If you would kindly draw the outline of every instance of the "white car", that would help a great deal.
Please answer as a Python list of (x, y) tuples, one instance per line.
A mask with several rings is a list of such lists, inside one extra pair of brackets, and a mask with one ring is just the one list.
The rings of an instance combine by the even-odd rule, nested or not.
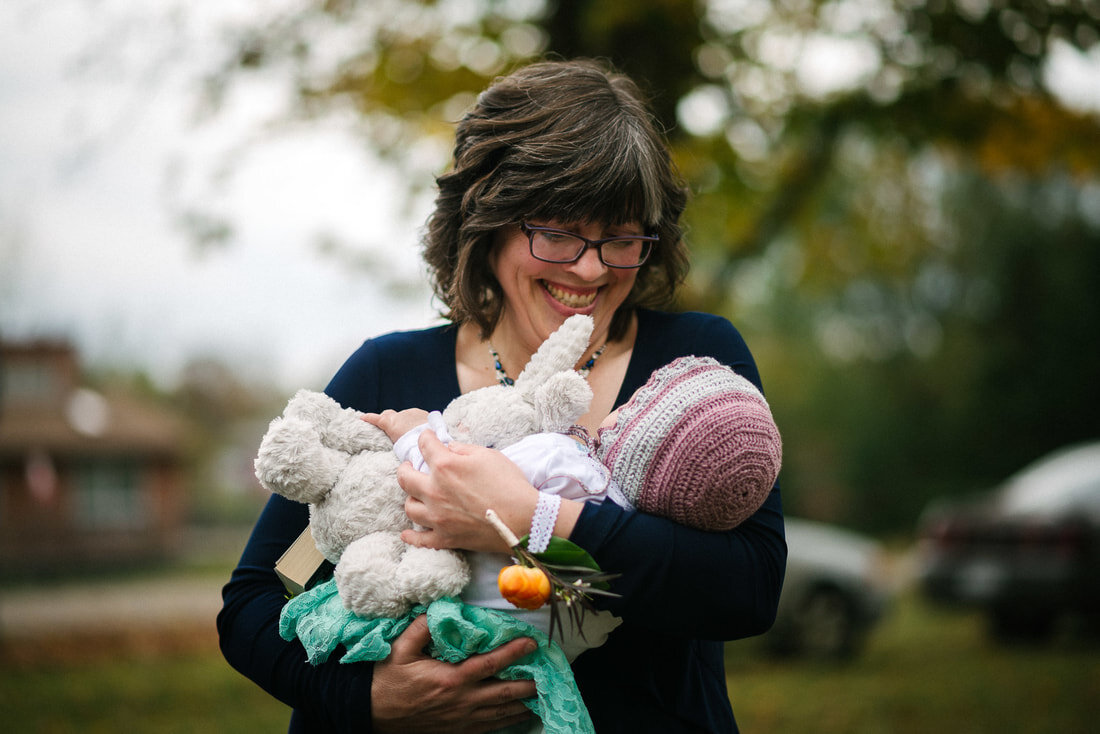
[(785, 521), (788, 555), (786, 574), (774, 627), (764, 637), (765, 644), (772, 652), (818, 658), (847, 658), (859, 651), (869, 631), (884, 613), (889, 595), (882, 550), (876, 542), (862, 535), (831, 525), (788, 517)]
[(1019, 471), (993, 491), (969, 500), (935, 502), (925, 511), (919, 523), (920, 553), (919, 583), (926, 597), (936, 602), (980, 609), (988, 615), (994, 637), (1002, 641), (1037, 640), (1050, 636), (1060, 619), (1074, 617), (1095, 626), (1100, 615), (1100, 441), (1057, 450)]

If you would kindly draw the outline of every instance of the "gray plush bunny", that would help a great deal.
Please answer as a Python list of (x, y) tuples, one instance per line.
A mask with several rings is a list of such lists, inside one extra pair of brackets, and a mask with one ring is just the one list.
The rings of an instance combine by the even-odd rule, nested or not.
[[(282, 416), (273, 420), (262, 441), (254, 467), (262, 486), (291, 500), (309, 504), (311, 530), (319, 551), (335, 565), (334, 579), (346, 607), (363, 617), (401, 617), (415, 604), (427, 604), (443, 596), (457, 596), (469, 581), (469, 568), (461, 552), (420, 548), (404, 544), (399, 533), (413, 526), (403, 509), (406, 496), (395, 479), (398, 462), (390, 440), (380, 429), (362, 420), (359, 412), (344, 408), (323, 393), (301, 390), (290, 401)], [(590, 316), (572, 316), (544, 342), (512, 386), (495, 385), (460, 395), (442, 413), (452, 440), (501, 449), (534, 432), (565, 431), (587, 410), (593, 396), (587, 382), (572, 368), (585, 352), (593, 328)]]

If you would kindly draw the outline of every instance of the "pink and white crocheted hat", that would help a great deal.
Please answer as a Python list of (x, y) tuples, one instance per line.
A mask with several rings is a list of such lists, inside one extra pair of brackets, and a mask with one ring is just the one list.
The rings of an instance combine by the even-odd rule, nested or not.
[(766, 400), (751, 382), (710, 357), (681, 357), (654, 372), (650, 378), (620, 410), (615, 425), (600, 430), (597, 454), (621, 489), (640, 511), (667, 517), (687, 526), (713, 531), (731, 529), (755, 512), (768, 496), (778, 476), (782, 455), (781, 439)]

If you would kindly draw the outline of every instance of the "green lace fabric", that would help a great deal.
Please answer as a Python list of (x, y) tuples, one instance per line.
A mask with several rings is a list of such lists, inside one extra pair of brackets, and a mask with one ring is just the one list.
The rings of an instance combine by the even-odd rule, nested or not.
[(474, 654), (487, 652), (508, 641), (520, 637), (531, 637), (539, 644), (536, 650), (500, 672), (497, 677), (508, 680), (532, 679), (536, 684), (537, 698), (524, 703), (541, 718), (546, 734), (594, 734), (594, 728), (564, 653), (543, 632), (501, 611), (469, 605), (448, 596), (426, 606), (418, 605), (402, 618), (362, 618), (345, 608), (332, 579), (293, 598), (285, 605), (280, 618), (280, 636), (289, 641), (297, 638), (305, 649), (311, 664), (323, 663), (342, 645), (347, 651), (339, 660), (343, 663), (383, 660), (389, 654), (391, 641), (401, 634), (417, 616), (425, 613), (432, 640), (431, 653), (436, 659), (456, 663)]

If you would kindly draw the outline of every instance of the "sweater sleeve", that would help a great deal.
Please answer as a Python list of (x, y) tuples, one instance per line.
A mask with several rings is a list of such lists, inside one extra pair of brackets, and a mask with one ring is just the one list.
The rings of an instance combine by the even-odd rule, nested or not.
[[(724, 532), (706, 532), (679, 525), (667, 519), (630, 510), (611, 503), (585, 505), (570, 539), (590, 552), (605, 571), (622, 574), (611, 586), (620, 596), (601, 605), (638, 626), (663, 633), (679, 628), (692, 637), (716, 640), (736, 639), (763, 633), (773, 624), (787, 560), (778, 482), (760, 509), (738, 527)], [(653, 327), (637, 345), (646, 356), (624, 390), (646, 379), (655, 368), (685, 354), (713, 356), (761, 388), (757, 366), (739, 333), (726, 320), (700, 316), (680, 319), (673, 328)]]
[[(287, 593), (274, 569), (276, 561), (306, 527), (309, 519), (307, 506), (273, 494), (254, 527), (239, 562), (223, 590), (223, 606), (217, 618), (220, 647), (230, 665), (279, 700), (295, 709), (290, 731), (370, 732), (373, 663), (340, 663), (337, 654), (321, 665), (310, 665), (300, 642), (283, 640), (277, 629)], [(349, 359), (325, 389), (328, 394), (343, 405), (376, 411), (377, 395), (373, 375), (378, 366), (371, 342), (367, 342)]]
[[(786, 560), (786, 545), (783, 537), (781, 506), (778, 491), (774, 491), (755, 515), (730, 532), (707, 532), (684, 527), (666, 519), (626, 509), (612, 503), (586, 504), (570, 540), (589, 551), (605, 571), (622, 574), (612, 584), (612, 590), (621, 595), (601, 606), (639, 626), (664, 633), (676, 628), (701, 639), (730, 640), (764, 633), (774, 621)], [(638, 549), (660, 549), (653, 552), (642, 552)]]
[(274, 569), (275, 562), (308, 524), (308, 509), (304, 506), (273, 494), (255, 526), (236, 569), (223, 590), (223, 606), (217, 618), (220, 647), (229, 664), (280, 701), (296, 709), (295, 720), (312, 722), (322, 730), (338, 732), (369, 732), (371, 719), (370, 696), (373, 666), (368, 663), (340, 664), (335, 656), (317, 667), (308, 662), (300, 643), (283, 641), (278, 632), (279, 617), (286, 600), (286, 592)]

